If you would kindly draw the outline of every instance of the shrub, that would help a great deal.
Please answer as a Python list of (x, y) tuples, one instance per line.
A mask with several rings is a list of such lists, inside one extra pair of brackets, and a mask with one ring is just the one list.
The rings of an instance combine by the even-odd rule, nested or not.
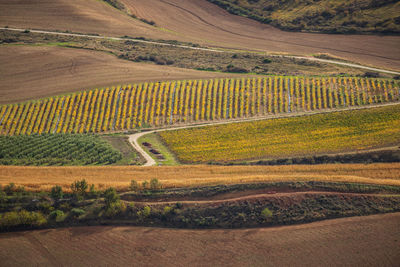
[(81, 216), (85, 214), (85, 211), (82, 209), (77, 208), (73, 208), (71, 211), (71, 215), (76, 218)]
[(147, 181), (143, 181), (142, 184), (142, 189), (145, 190), (148, 188), (149, 183)]
[(149, 206), (145, 206), (142, 210), (137, 212), (138, 217), (141, 219), (143, 219), (149, 217), (151, 213), (151, 208)]
[(272, 62), (270, 59), (266, 58), (265, 59), (264, 58), (262, 62), (265, 64), (268, 64)]
[(267, 208), (264, 208), (261, 213), (261, 217), (266, 220), (272, 217), (273, 213)]
[(139, 189), (139, 183), (138, 185), (137, 181), (133, 180), (131, 180), (130, 186), (130, 190), (134, 191), (138, 191)]
[(162, 186), (158, 179), (154, 178), (152, 180), (151, 178), (150, 185), (150, 189), (152, 190), (156, 190), (161, 189)]
[(15, 191), (15, 187), (16, 188), (14, 183), (10, 183), (4, 187), (4, 192), (9, 195), (13, 193)]
[(107, 217), (113, 217), (117, 215), (126, 210), (126, 205), (124, 204), (119, 201), (117, 202), (112, 203), (106, 208), (105, 215)]
[(173, 210), (173, 207), (167, 206), (165, 206), (163, 210), (163, 214), (166, 215), (167, 215), (173, 212), (174, 208)]
[(22, 211), (17, 211), (7, 212), (3, 214), (0, 214), (0, 229), (5, 230), (3, 229), (8, 229), (16, 227), (24, 226), (28, 226), (30, 227), (35, 226), (39, 226), (44, 224), (47, 222), (44, 216), (39, 212), (29, 212), (25, 210), (20, 210)]
[(57, 186), (55, 186), (51, 188), (51, 192), (50, 195), (52, 199), (56, 201), (63, 198), (63, 192), (61, 186), (55, 185)]
[(52, 211), (49, 215), (49, 219), (54, 221), (59, 222), (63, 220), (64, 218), (64, 212), (60, 210), (56, 210)]
[(78, 196), (82, 196), (86, 194), (86, 191), (88, 187), (88, 185), (85, 179), (84, 179), (80, 181), (75, 181), (75, 182), (71, 184), (71, 189), (74, 194)]
[(116, 188), (109, 188), (105, 190), (104, 195), (105, 203), (107, 210), (110, 206), (111, 208), (111, 205), (119, 202), (120, 198), (115, 189)]

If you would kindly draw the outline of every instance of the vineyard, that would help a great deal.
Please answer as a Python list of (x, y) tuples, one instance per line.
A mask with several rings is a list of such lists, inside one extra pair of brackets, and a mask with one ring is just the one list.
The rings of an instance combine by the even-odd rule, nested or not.
[(398, 146), (400, 142), (400, 104), (370, 109), (338, 112), (308, 116), (229, 124), (160, 132), (161, 138), (182, 163), (232, 162), (237, 161), (283, 158), (301, 156), (310, 156), (327, 153), (336, 153), (388, 146)]
[(45, 135), (17, 136), (0, 136), (0, 165), (90, 165), (98, 165), (111, 164), (116, 162), (122, 158), (121, 153), (113, 148), (109, 143), (98, 136), (92, 135), (66, 134), (43, 134)]
[(231, 79), (197, 80), (146, 83), (87, 91), (35, 101), (9, 105), (0, 105), (0, 135), (24, 135), (54, 133), (93, 133), (179, 124), (216, 120), (227, 120), (237, 118), (244, 118), (271, 114), (330, 109), (400, 101), (400, 91), (398, 82), (393, 80), (356, 78), (322, 78), (274, 76), (276, 77)]

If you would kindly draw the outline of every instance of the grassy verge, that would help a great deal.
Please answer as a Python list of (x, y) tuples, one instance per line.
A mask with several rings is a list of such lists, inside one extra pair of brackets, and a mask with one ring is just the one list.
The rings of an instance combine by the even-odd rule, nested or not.
[[(139, 138), (138, 142), (141, 144), (143, 149), (156, 161), (158, 165), (172, 166), (179, 165), (179, 163), (174, 156), (163, 143), (157, 134), (151, 133), (153, 134), (148, 134)], [(151, 144), (152, 148), (160, 152), (164, 159), (158, 159), (155, 154), (150, 151), (149, 147), (143, 146), (143, 143), (147, 143)]]
[(190, 163), (224, 162), (306, 156), (312, 156), (317, 154), (346, 152), (399, 144), (400, 138), (400, 105), (396, 105), (365, 110), (347, 111), (299, 117), (222, 125), (163, 132), (158, 133), (162, 139), (181, 162)]
[(101, 137), (104, 139), (108, 142), (117, 150), (121, 152), (122, 157), (120, 160), (113, 164), (114, 165), (139, 165), (143, 162), (142, 161), (132, 146), (129, 142), (128, 137), (123, 135), (105, 135)]

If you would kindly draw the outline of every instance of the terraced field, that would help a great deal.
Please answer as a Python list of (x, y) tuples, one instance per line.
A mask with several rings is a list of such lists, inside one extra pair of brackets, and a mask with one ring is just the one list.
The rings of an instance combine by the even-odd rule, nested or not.
[(199, 80), (160, 82), (153, 82), (93, 90), (40, 100), (11, 105), (0, 105), (0, 134), (9, 135), (55, 133), (95, 133), (140, 128), (156, 127), (169, 125), (240, 118), (246, 118), (271, 114), (332, 109), (398, 101), (400, 97), (399, 83), (395, 80), (348, 78), (323, 78), (274, 76), (262, 78)]

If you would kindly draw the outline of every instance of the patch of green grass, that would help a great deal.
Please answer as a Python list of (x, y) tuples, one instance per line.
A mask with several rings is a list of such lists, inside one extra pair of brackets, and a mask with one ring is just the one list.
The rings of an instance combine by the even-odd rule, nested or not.
[[(163, 165), (172, 166), (179, 165), (178, 161), (175, 157), (163, 143), (157, 134), (153, 133), (142, 136), (139, 140), (138, 139), (140, 145), (142, 145), (142, 148), (156, 161), (158, 165)], [(158, 160), (153, 153), (150, 152), (148, 148), (144, 146), (142, 144), (145, 142), (150, 143), (154, 149), (155, 149), (161, 153), (165, 159), (166, 160)]]
[(133, 148), (131, 144), (130, 144), (127, 136), (121, 134), (117, 135), (116, 134), (112, 135), (105, 135), (101, 137), (106, 140), (109, 143), (117, 150), (121, 152), (122, 156), (122, 158), (118, 161), (113, 164), (115, 165), (139, 165), (140, 163), (140, 159), (136, 152)]

